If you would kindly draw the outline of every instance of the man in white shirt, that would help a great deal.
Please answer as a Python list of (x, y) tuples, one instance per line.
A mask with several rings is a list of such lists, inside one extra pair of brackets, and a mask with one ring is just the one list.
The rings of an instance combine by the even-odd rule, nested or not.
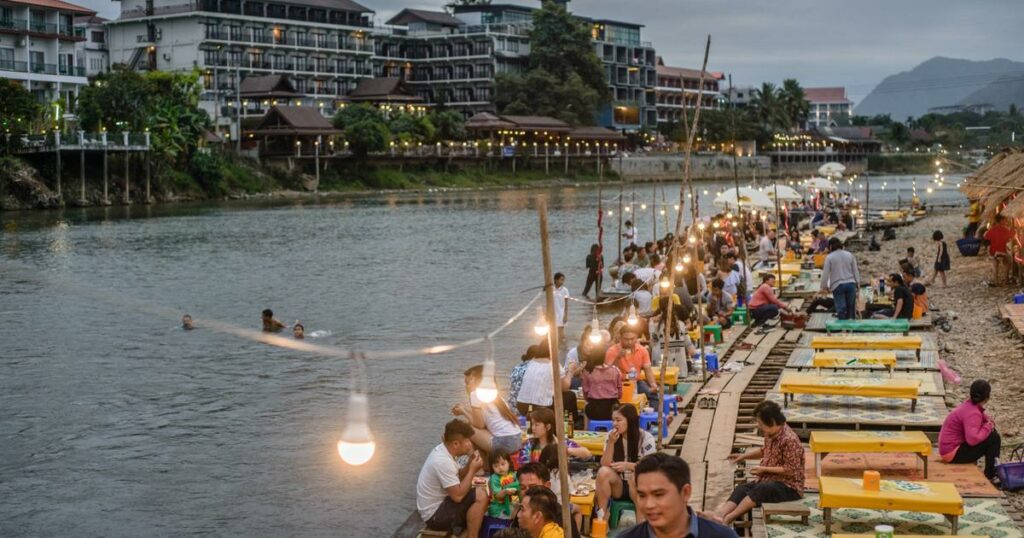
[(660, 275), (660, 271), (653, 267), (643, 267), (645, 268), (640, 268), (633, 271), (633, 275), (643, 283), (648, 286), (652, 286), (657, 283), (657, 281)]
[(568, 289), (565, 285), (565, 275), (560, 272), (554, 274), (553, 278), (554, 284), (554, 301), (555, 323), (559, 347), (559, 354), (563, 356), (566, 351), (566, 339), (565, 328), (567, 320), (568, 304), (570, 293)]
[(622, 235), (626, 240), (627, 245), (641, 246), (640, 245), (637, 229), (630, 220), (627, 220), (624, 224), (625, 230)]
[[(477, 492), (473, 484), (474, 475), (483, 468), (483, 461), (479, 454), (475, 453), (471, 438), (474, 432), (473, 427), (464, 421), (455, 419), (446, 424), (442, 444), (437, 445), (428, 455), (417, 480), (417, 510), (429, 530), (452, 532), (455, 527), (465, 528), (471, 536), (477, 537), (490, 496), (483, 492)], [(470, 461), (460, 469), (455, 457), (472, 455)]]
[(758, 258), (761, 266), (766, 266), (776, 259), (776, 252), (774, 244), (775, 238), (775, 230), (769, 230), (768, 232), (760, 237), (758, 243)]

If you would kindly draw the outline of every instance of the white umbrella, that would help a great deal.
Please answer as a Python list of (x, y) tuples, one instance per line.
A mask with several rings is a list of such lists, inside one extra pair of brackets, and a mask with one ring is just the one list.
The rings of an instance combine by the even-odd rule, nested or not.
[(769, 198), (776, 199), (776, 188), (777, 190), (777, 201), (782, 202), (799, 201), (803, 199), (803, 196), (793, 188), (786, 185), (778, 185), (777, 187), (771, 186), (766, 187), (766, 193)]
[(823, 175), (828, 176), (841, 176), (844, 171), (845, 173), (846, 167), (838, 162), (830, 162), (819, 167), (818, 172)]
[(738, 192), (739, 196), (737, 200), (737, 188), (727, 188), (715, 198), (713, 204), (717, 206), (724, 206), (752, 208), (770, 208), (774, 207), (774, 202), (764, 193), (748, 187), (739, 187)]
[(806, 180), (804, 184), (806, 188), (811, 188), (826, 192), (835, 192), (839, 190), (834, 183), (825, 178), (819, 177), (813, 177), (807, 180)]

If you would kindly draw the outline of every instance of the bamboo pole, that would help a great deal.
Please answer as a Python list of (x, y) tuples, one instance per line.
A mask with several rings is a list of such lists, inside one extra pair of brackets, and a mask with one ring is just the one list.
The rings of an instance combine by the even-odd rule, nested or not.
[[(669, 250), (667, 270), (669, 274), (669, 287), (668, 300), (665, 306), (666, 312), (663, 318), (664, 323), (663, 340), (660, 369), (660, 379), (658, 385), (659, 395), (657, 429), (657, 449), (662, 450), (664, 441), (663, 434), (666, 416), (664, 416), (667, 366), (673, 319), (673, 300), (675, 278), (674, 259), (676, 255), (676, 248)], [(659, 306), (664, 302), (665, 297), (659, 297)], [(660, 293), (660, 281), (659, 284), (659, 295)]]
[(541, 196), (538, 200), (538, 209), (546, 304), (546, 318), (549, 325), (548, 338), (550, 349), (550, 360), (552, 369), (553, 395), (556, 437), (558, 448), (558, 464), (560, 488), (563, 501), (561, 508), (562, 514), (562, 527), (567, 537), (571, 528), (570, 500), (567, 450), (564, 427), (564, 409), (561, 384), (561, 362), (558, 358), (558, 344), (557, 327), (555, 326), (554, 291), (549, 245), (547, 211), (547, 200)]

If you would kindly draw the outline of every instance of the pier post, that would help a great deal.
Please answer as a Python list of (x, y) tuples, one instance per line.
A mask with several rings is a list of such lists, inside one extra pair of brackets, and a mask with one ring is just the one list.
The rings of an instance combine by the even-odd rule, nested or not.
[(126, 206), (130, 204), (130, 189), (129, 176), (130, 162), (129, 141), (129, 132), (123, 132), (124, 158), (124, 191), (123, 202)]
[(55, 139), (56, 157), (56, 185), (57, 197), (59, 202), (63, 202), (62, 191), (62, 173), (61, 152), (60, 148), (61, 144), (60, 130), (54, 132)]
[(85, 156), (84, 135), (84, 131), (80, 130), (78, 133), (78, 141), (80, 149), (80, 201), (79, 199), (80, 205), (86, 205), (85, 177)]
[(102, 134), (103, 154), (103, 192), (102, 205), (109, 205), (108, 190), (108, 150), (107, 143), (108, 145), (107, 132), (103, 130)]
[(151, 158), (150, 133), (148, 129), (145, 132), (146, 155), (145, 159), (146, 173), (145, 198), (145, 204), (152, 204), (151, 191)]
[(320, 147), (322, 140), (322, 136), (318, 134), (315, 144), (315, 161), (316, 171), (315, 175), (316, 181), (316, 187), (314, 188), (314, 192), (319, 191), (320, 173), (320, 162), (319, 155)]

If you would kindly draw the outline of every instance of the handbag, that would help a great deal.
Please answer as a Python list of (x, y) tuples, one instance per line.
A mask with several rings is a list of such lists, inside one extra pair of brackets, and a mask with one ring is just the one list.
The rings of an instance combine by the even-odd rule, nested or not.
[(1013, 491), (1024, 488), (1024, 443), (1014, 448), (1007, 462), (996, 465), (996, 473), (1002, 488), (1008, 490)]

